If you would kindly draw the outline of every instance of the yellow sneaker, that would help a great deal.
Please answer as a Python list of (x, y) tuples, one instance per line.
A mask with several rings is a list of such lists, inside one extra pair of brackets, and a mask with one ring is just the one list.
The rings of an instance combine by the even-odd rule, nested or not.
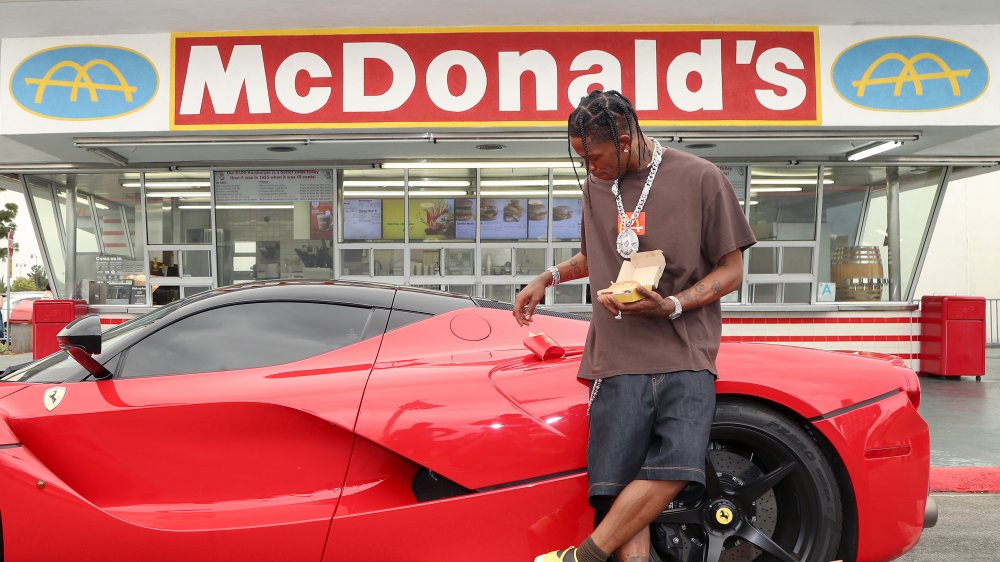
[(575, 546), (567, 549), (554, 551), (543, 555), (537, 556), (534, 560), (534, 562), (578, 562), (575, 554), (576, 550)]

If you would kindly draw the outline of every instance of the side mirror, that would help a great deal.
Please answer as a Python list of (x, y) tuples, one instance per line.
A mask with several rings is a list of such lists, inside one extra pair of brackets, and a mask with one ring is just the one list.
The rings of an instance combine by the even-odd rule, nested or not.
[(97, 314), (89, 314), (71, 322), (57, 334), (57, 340), (61, 349), (66, 351), (89, 372), (99, 379), (110, 378), (111, 374), (98, 362), (91, 355), (101, 353), (102, 340), (100, 319)]
[(101, 346), (102, 342), (100, 318), (97, 314), (89, 314), (71, 322), (57, 334), (57, 340), (61, 349), (67, 350), (71, 347), (79, 348), (91, 355), (101, 353)]

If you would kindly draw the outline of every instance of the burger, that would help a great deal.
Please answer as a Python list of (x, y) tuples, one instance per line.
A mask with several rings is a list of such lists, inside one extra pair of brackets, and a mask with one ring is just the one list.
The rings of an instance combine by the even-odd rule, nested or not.
[(546, 205), (544, 202), (537, 200), (530, 200), (528, 203), (528, 210), (529, 220), (534, 221), (538, 221), (545, 220), (546, 216)]
[(457, 221), (469, 221), (473, 220), (473, 213), (474, 201), (470, 199), (457, 199), (455, 205), (455, 212), (454, 219)]
[(520, 200), (515, 199), (513, 200), (509, 200), (508, 204), (504, 206), (503, 215), (504, 222), (517, 222), (521, 220), (524, 212), (521, 206)]
[(480, 219), (484, 221), (491, 221), (495, 220), (498, 213), (495, 200), (491, 199), (482, 199), (482, 207), (480, 211)]
[(552, 211), (554, 221), (560, 221), (569, 219), (572, 217), (573, 213), (572, 209), (569, 206), (562, 205), (558, 206), (555, 206)]

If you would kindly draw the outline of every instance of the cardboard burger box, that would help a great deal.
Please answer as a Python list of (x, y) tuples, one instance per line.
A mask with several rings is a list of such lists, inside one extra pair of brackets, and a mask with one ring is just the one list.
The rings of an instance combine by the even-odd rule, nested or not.
[(611, 294), (617, 301), (624, 303), (636, 302), (645, 298), (636, 288), (641, 285), (652, 291), (656, 288), (665, 268), (665, 259), (662, 250), (653, 250), (634, 254), (631, 259), (623, 262), (618, 276), (615, 282), (607, 288), (598, 291), (598, 295)]

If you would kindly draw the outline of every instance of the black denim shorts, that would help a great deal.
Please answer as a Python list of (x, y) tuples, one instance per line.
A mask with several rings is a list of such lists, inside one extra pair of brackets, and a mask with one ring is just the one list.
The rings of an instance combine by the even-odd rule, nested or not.
[(591, 407), (587, 456), (590, 502), (594, 507), (605, 509), (629, 482), (635, 480), (676, 480), (693, 482), (703, 486), (705, 481), (704, 469), (711, 426), (714, 416), (716, 399), (714, 374), (707, 371), (684, 371), (651, 375), (619, 375), (603, 379)]

